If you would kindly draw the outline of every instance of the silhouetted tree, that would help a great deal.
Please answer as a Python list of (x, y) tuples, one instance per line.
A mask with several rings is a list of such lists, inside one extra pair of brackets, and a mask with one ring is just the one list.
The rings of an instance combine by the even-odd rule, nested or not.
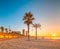
[(2, 34), (4, 31), (4, 27), (2, 26), (0, 27)]
[(6, 33), (8, 33), (8, 28), (5, 28)]
[(36, 30), (36, 41), (37, 39), (37, 28), (40, 28), (41, 30), (41, 24), (33, 24), (33, 26)]
[(9, 33), (11, 33), (11, 29), (9, 29)]
[(31, 12), (27, 12), (29, 13), (26, 13), (23, 19), (25, 24), (27, 24), (28, 28), (28, 40), (30, 40), (29, 30), (30, 28), (30, 24), (32, 24), (32, 22), (34, 19), (34, 18)]

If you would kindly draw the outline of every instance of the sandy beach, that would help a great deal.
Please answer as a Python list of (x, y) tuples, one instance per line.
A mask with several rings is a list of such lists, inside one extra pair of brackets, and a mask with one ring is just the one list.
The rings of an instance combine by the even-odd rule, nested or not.
[(18, 38), (14, 39), (2, 40), (0, 42), (0, 49), (60, 49), (60, 40), (58, 39), (53, 39), (55, 40), (51, 39), (41, 39), (35, 40), (35, 38), (31, 38), (31, 40), (29, 42), (26, 37), (22, 38)]

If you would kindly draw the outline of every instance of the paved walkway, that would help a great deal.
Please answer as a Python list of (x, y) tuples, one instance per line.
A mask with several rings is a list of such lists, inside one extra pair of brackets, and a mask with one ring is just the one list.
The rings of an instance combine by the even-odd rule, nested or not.
[(0, 49), (60, 49), (60, 40), (56, 40), (55, 42), (55, 40), (51, 40), (41, 39), (37, 39), (39, 40), (32, 39), (29, 41), (27, 41), (27, 38), (16, 38), (18, 39), (13, 39), (2, 41), (0, 41)]

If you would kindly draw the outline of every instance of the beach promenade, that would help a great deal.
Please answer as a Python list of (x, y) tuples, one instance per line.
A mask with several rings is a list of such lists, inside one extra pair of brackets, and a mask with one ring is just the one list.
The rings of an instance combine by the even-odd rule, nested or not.
[(45, 39), (41, 39), (35, 40), (35, 38), (31, 38), (30, 42), (29, 40), (28, 42), (27, 37), (23, 37), (25, 38), (16, 38), (12, 39), (0, 40), (0, 49), (60, 49), (60, 40), (56, 39), (57, 40)]

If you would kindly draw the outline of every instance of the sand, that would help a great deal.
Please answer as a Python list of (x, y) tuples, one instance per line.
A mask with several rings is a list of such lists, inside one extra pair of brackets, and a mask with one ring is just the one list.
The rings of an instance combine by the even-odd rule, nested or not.
[(41, 39), (35, 40), (35, 38), (31, 38), (30, 42), (29, 40), (28, 42), (27, 38), (17, 38), (15, 39), (3, 40), (0, 41), (0, 49), (60, 49), (60, 40), (56, 39), (52, 40), (54, 39)]

